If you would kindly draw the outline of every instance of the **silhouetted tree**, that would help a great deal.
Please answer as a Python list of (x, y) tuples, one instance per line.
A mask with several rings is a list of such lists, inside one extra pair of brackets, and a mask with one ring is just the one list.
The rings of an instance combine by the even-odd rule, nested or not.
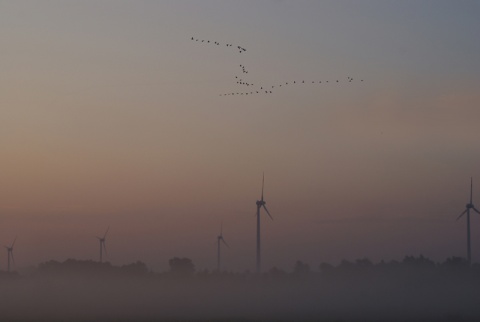
[(464, 270), (469, 269), (470, 265), (467, 259), (460, 257), (451, 257), (446, 259), (444, 263), (441, 264), (441, 267), (445, 268), (449, 270), (456, 271)]
[(53, 274), (72, 274), (95, 275), (101, 273), (111, 273), (114, 271), (114, 267), (108, 262), (100, 263), (96, 261), (88, 260), (84, 260), (68, 259), (63, 262), (60, 262), (53, 260), (43, 263), (38, 266), (38, 272), (42, 273)]
[(321, 273), (329, 273), (333, 271), (334, 270), (334, 266), (328, 263), (324, 262), (322, 262), (319, 267)]
[(303, 262), (299, 260), (297, 260), (295, 264), (293, 273), (296, 275), (307, 275), (310, 271), (310, 269), (309, 264)]
[(286, 272), (276, 267), (272, 267), (268, 272), (268, 276), (269, 275), (273, 277), (282, 277), (286, 275)]
[(409, 267), (417, 269), (430, 269), (435, 267), (435, 263), (431, 260), (427, 258), (422, 255), (418, 257), (410, 256), (406, 256), (403, 261), (402, 264), (403, 264)]
[(347, 260), (342, 260), (340, 264), (339, 264), (337, 268), (343, 271), (353, 271), (355, 266), (354, 263), (351, 262)]
[(384, 262), (386, 261), (382, 260), (377, 264), (375, 266), (375, 270), (377, 273), (388, 274), (393, 273), (398, 271), (402, 265), (401, 263), (395, 260), (390, 261), (388, 262)]
[(357, 259), (355, 262), (356, 267), (360, 269), (364, 269), (371, 268), (374, 266), (372, 262), (367, 258), (362, 258), (364, 259)]
[(171, 273), (180, 276), (190, 276), (194, 274), (195, 272), (195, 268), (193, 263), (191, 259), (187, 258), (181, 258), (175, 257), (169, 260), (170, 272)]
[(137, 261), (137, 262), (121, 266), (120, 268), (122, 272), (131, 275), (144, 275), (148, 274), (148, 269), (145, 263), (141, 262), (142, 261)]

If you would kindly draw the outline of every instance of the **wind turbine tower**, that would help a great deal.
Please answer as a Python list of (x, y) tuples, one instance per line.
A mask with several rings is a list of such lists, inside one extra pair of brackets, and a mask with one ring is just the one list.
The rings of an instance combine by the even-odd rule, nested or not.
[(221, 231), (219, 236), (217, 236), (217, 272), (220, 272), (221, 270), (221, 258), (220, 253), (221, 245), (222, 241), (224, 245), (228, 247), (229, 247), (223, 237), (223, 225), (221, 225)]
[(9, 246), (5, 246), (5, 247), (7, 250), (7, 272), (10, 272), (11, 262), (11, 260), (13, 264), (15, 263), (13, 253), (13, 248), (17, 237), (15, 237), (15, 238), (11, 245)]
[(473, 180), (471, 177), (470, 194), (470, 199), (469, 203), (466, 204), (466, 208), (457, 218), (458, 221), (462, 216), (466, 214), (467, 216), (467, 259), (470, 264), (471, 262), (471, 247), (470, 226), (470, 209), (471, 209), (479, 214), (480, 214), (479, 210), (477, 210), (473, 204), (472, 198), (473, 190)]
[(273, 219), (265, 205), (267, 204), (264, 200), (264, 175), (263, 173), (262, 180), (262, 185), (261, 200), (257, 200), (256, 202), (257, 208), (257, 214), (256, 212), (257, 220), (257, 228), (256, 261), (256, 271), (258, 275), (261, 271), (261, 246), (260, 225), (260, 211), (262, 207), (263, 207), (269, 217), (273, 220)]
[(109, 230), (109, 226), (103, 236), (104, 237), (96, 237), (99, 241), (100, 249), (100, 253), (99, 260), (101, 264), (103, 260), (103, 251), (105, 251), (105, 255), (107, 255), (106, 245), (105, 243), (107, 234)]

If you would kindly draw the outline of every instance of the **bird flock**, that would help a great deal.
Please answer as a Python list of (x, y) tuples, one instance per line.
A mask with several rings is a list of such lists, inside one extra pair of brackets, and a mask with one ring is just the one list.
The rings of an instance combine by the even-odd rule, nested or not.
[[(346, 83), (352, 83), (355, 79), (349, 76), (345, 79), (325, 80), (297, 80), (275, 83), (277, 84), (263, 85), (256, 85), (247, 79), (249, 71), (245, 65), (240, 64), (241, 78), (239, 75), (235, 75), (235, 82), (241, 89), (219, 94), (219, 96), (250, 95), (267, 94), (271, 94), (275, 91), (288, 86), (298, 86), (307, 84), (314, 85)], [(239, 45), (235, 45), (231, 43), (222, 43), (215, 41), (208, 40), (191, 37), (191, 40), (199, 43), (232, 48), (238, 50), (239, 54), (246, 52), (245, 48)], [(365, 80), (361, 79), (358, 81), (362, 82)]]
[[(217, 46), (221, 46), (225, 45), (227, 47), (233, 47), (234, 45), (230, 43), (226, 43), (222, 44), (216, 41), (205, 40), (203, 39), (201, 40), (197, 38), (191, 37), (191, 40), (194, 41), (203, 43), (208, 44), (216, 45)], [(235, 48), (241, 53), (246, 51), (246, 49), (240, 46), (236, 46)]]

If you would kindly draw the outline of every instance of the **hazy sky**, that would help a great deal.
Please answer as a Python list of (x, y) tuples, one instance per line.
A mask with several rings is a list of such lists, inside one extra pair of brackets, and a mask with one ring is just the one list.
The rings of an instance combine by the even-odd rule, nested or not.
[[(255, 202), (260, 196), (262, 174), (265, 170), (265, 199), (275, 221), (262, 217), (264, 269), (275, 266), (290, 270), (298, 258), (317, 268), (322, 260), (337, 264), (342, 258), (402, 259), (404, 255), (424, 255), (439, 261), (451, 256), (466, 256), (466, 220), (455, 221), (468, 200), (470, 176), (474, 177), (474, 199), (480, 207), (480, 41), (480, 1), (193, 1), (0, 1), (0, 243), (8, 244), (18, 235), (15, 253), (18, 268), (53, 259), (98, 259), (98, 242), (95, 237), (111, 226), (107, 239), (108, 259), (116, 265), (141, 260), (154, 270), (164, 270), (172, 256), (190, 257), (200, 270), (216, 266), (216, 238), (223, 220), (224, 236), (231, 248), (224, 251), (224, 268), (238, 270), (255, 268)], [(222, 93), (243, 91), (233, 76), (243, 76), (239, 64), (246, 65), (250, 82), (270, 85), (296, 80), (342, 80), (338, 83), (286, 86), (268, 95), (218, 96)], [(480, 262), (480, 217), (472, 215), (472, 259)], [(241, 54), (230, 48), (191, 41), (191, 37), (243, 46), (247, 51)], [(0, 267), (5, 267), (6, 253), (0, 257)]]

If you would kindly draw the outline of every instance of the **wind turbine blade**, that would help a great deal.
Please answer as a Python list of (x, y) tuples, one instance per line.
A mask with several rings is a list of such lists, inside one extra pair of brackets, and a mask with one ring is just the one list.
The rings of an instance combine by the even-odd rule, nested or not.
[(229, 248), (231, 248), (229, 246), (223, 238), (223, 236), (221, 239), (224, 244)]
[(261, 197), (261, 201), (265, 200), (264, 199), (264, 171), (262, 174), (262, 188)]
[(105, 238), (109, 230), (109, 227), (108, 227), (105, 233), (103, 238)]
[(479, 214), (480, 214), (480, 211), (478, 210), (474, 207), (472, 209)]
[(458, 221), (468, 210), (467, 208), (466, 210), (459, 215), (456, 220)]
[(472, 204), (472, 200), (473, 188), (473, 179), (471, 176), (471, 182), (470, 197), (470, 204)]
[(14, 245), (16, 241), (17, 237), (18, 236), (16, 236), (11, 246), (13, 248)]
[(268, 215), (271, 219), (272, 221), (273, 219), (273, 218), (269, 212), (265, 205), (263, 205), (263, 207), (267, 213)]

